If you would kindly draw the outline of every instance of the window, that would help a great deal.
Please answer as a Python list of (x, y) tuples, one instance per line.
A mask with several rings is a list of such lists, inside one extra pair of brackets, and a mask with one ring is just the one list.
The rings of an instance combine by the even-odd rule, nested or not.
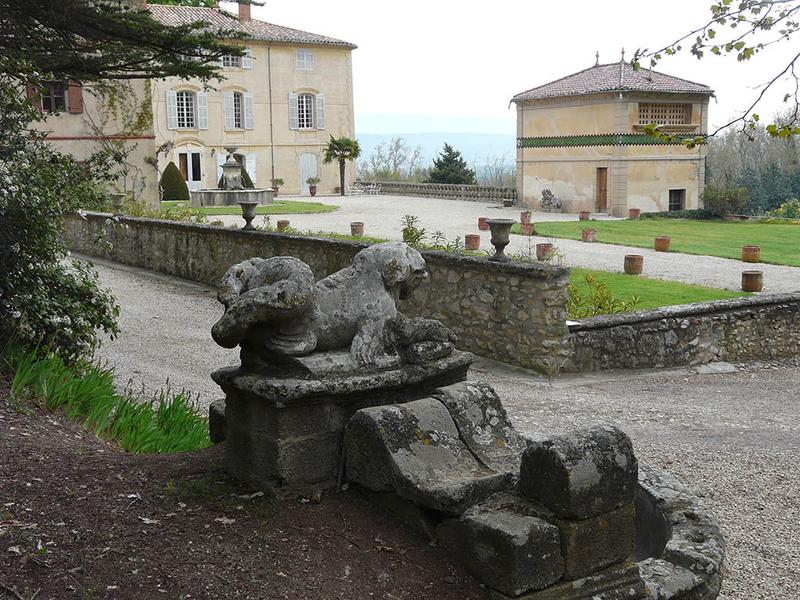
[(233, 128), (243, 128), (243, 95), (238, 92), (233, 93), (233, 105), (232, 109), (233, 121)]
[(298, 49), (296, 52), (296, 71), (301, 72), (313, 72), (315, 65), (315, 57), (313, 51), (308, 49)]
[(222, 66), (226, 68), (240, 68), (242, 65), (242, 56), (224, 55), (221, 57)]
[(314, 127), (313, 109), (314, 99), (313, 95), (309, 94), (300, 94), (298, 97), (298, 129), (310, 129)]
[(226, 91), (223, 96), (224, 122), (224, 127), (226, 130), (239, 129), (254, 129), (254, 121), (253, 98), (252, 94), (235, 91)]
[(685, 199), (686, 189), (670, 189), (669, 192), (669, 211), (677, 211), (684, 210), (685, 206)]
[(306, 92), (301, 94), (293, 93), (289, 93), (289, 128), (296, 130), (310, 130), (315, 129), (320, 130), (325, 129), (325, 98), (323, 94), (314, 94)]
[(67, 86), (64, 82), (50, 82), (43, 85), (41, 99), (43, 112), (51, 112), (65, 111), (67, 108), (66, 94)]
[(176, 95), (177, 119), (177, 128), (181, 129), (188, 128), (195, 128), (196, 124), (195, 117), (195, 93), (188, 91), (179, 91)]
[(691, 116), (691, 104), (669, 104), (641, 103), (639, 106), (639, 124), (649, 124), (654, 123), (660, 125), (685, 125), (690, 124)]

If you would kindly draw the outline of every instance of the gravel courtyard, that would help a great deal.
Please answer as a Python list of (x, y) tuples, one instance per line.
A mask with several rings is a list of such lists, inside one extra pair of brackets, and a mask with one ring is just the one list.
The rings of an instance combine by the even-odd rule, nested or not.
[[(490, 232), (477, 230), (478, 216), (519, 219), (520, 209), (475, 202), (381, 195), (354, 197), (317, 197), (318, 202), (342, 206), (338, 211), (321, 214), (304, 214), (270, 217), (273, 227), (277, 219), (290, 219), (292, 227), (302, 230), (327, 231), (350, 234), (349, 222), (360, 221), (365, 222), (365, 235), (386, 239), (401, 240), (402, 219), (407, 214), (420, 216), (420, 225), (430, 233), (441, 230), (449, 240), (459, 237), (463, 240), (465, 233), (480, 233), (482, 250), (491, 250)], [(644, 256), (644, 276), (732, 290), (740, 289), (742, 271), (753, 266), (736, 260), (675, 253), (661, 253), (654, 250), (598, 243), (590, 244), (573, 240), (513, 235), (508, 252), (535, 254), (535, 243), (550, 241), (564, 254), (566, 265), (591, 269), (621, 272), (625, 254), (636, 253)], [(758, 269), (764, 271), (764, 291), (768, 293), (787, 292), (800, 290), (800, 268), (765, 264), (759, 264)], [(533, 216), (534, 222), (561, 220), (577, 220), (577, 215), (535, 212)], [(231, 225), (244, 225), (244, 220), (238, 216), (211, 217)], [(263, 225), (263, 218), (258, 216), (254, 224)]]
[[(687, 369), (658, 372), (630, 372), (570, 377), (550, 382), (533, 374), (480, 360), (470, 372), (470, 378), (493, 384), (521, 432), (539, 436), (597, 422), (617, 423), (631, 436), (640, 460), (669, 470), (688, 482), (717, 514), (728, 543), (727, 572), (721, 600), (769, 600), (800, 597), (800, 501), (797, 494), (800, 489), (800, 393), (800, 362), (737, 366), (736, 372), (714, 374)], [(208, 375), (213, 369), (238, 362), (237, 352), (218, 348), (210, 338), (210, 327), (222, 312), (212, 289), (141, 270), (98, 261), (102, 282), (113, 290), (122, 308), (120, 337), (102, 346), (98, 356), (115, 367), (121, 384), (130, 379), (132, 388), (158, 389), (168, 380), (174, 389), (185, 388), (198, 395), (203, 407), (221, 395)], [(332, 214), (315, 216), (320, 219), (333, 218)], [(301, 226), (323, 228), (322, 224)]]

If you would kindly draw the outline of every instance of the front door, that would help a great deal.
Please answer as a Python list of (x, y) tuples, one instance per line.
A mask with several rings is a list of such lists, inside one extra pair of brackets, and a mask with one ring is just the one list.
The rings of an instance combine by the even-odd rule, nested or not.
[(189, 190), (198, 190), (202, 188), (202, 179), (201, 154), (199, 151), (195, 151), (188, 149), (183, 149), (178, 151), (178, 166), (186, 181)]
[(317, 177), (317, 159), (316, 155), (309, 153), (304, 153), (299, 158), (299, 186), (302, 195), (309, 195), (309, 185), (307, 182), (308, 178), (313, 177)]
[(607, 212), (607, 168), (597, 168), (597, 212)]

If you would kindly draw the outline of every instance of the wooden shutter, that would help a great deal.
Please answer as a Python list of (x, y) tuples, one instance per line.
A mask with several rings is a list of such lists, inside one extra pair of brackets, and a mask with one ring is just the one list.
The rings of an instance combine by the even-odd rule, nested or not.
[(294, 93), (290, 92), (288, 96), (289, 124), (289, 129), (299, 129), (298, 95)]
[(208, 130), (208, 97), (207, 92), (197, 92), (197, 121), (198, 129), (203, 130)]
[(243, 95), (244, 123), (244, 129), (254, 129), (254, 119), (253, 96), (251, 93), (246, 93)]
[(26, 86), (26, 94), (28, 99), (34, 107), (36, 107), (38, 111), (42, 112), (42, 107), (41, 92), (40, 88), (34, 83), (28, 83)]
[(224, 129), (234, 129), (235, 127), (234, 92), (230, 91), (224, 93), (223, 97), (224, 119)]
[(323, 94), (318, 94), (316, 97), (316, 128), (321, 130), (325, 129), (325, 98)]
[(222, 166), (226, 160), (226, 153), (223, 151), (215, 153), (217, 167), (216, 174), (216, 178), (218, 182), (221, 178), (223, 173)]
[(82, 91), (82, 87), (80, 83), (71, 80), (68, 84), (67, 92), (68, 96), (67, 100), (68, 112), (72, 114), (78, 114), (83, 113), (84, 109)]
[(177, 105), (177, 92), (173, 90), (167, 90), (166, 94), (167, 112), (167, 125), (168, 129), (174, 130), (178, 128)]
[(245, 167), (254, 185), (256, 185), (256, 155), (253, 153), (248, 153), (246, 156), (246, 163)]
[(241, 58), (242, 64), (243, 69), (253, 69), (253, 62), (252, 51), (249, 47), (245, 49), (244, 54)]

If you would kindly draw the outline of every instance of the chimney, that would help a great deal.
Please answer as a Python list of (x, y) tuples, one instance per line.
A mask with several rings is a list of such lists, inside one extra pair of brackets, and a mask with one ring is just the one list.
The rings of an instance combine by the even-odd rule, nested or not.
[(240, 0), (238, 5), (239, 19), (242, 21), (247, 21), (251, 20), (251, 6), (248, 1)]

